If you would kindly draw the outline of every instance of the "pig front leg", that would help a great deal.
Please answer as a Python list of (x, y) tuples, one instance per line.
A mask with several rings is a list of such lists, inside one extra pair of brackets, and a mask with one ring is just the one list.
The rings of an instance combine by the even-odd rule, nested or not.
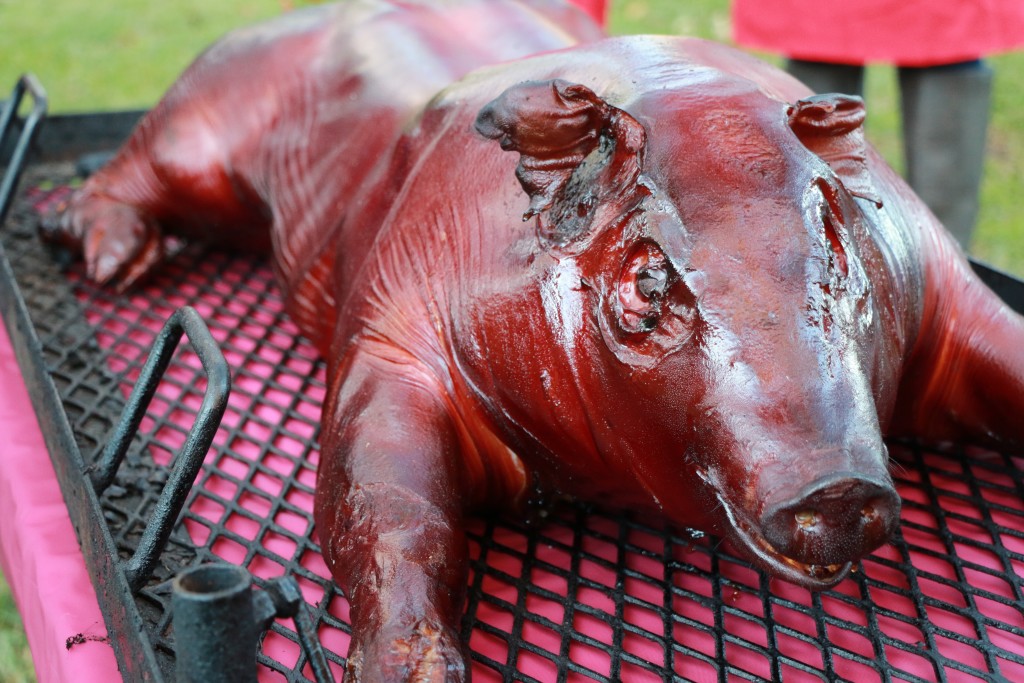
[(119, 290), (126, 289), (147, 275), (164, 258), (162, 232), (156, 222), (143, 208), (102, 194), (90, 186), (74, 194), (69, 203), (61, 207), (58, 214), (45, 217), (41, 227), (41, 235), (44, 240), (62, 246), (85, 260), (87, 276), (101, 285), (116, 281)]
[[(259, 151), (254, 144), (235, 142), (241, 124), (229, 115), (234, 100), (195, 79), (183, 79), (176, 83), (154, 110), (146, 115), (111, 162), (91, 176), (53, 215), (44, 217), (39, 231), (44, 240), (61, 245), (84, 258), (88, 276), (100, 284), (112, 283), (121, 292), (151, 273), (163, 258), (163, 232), (215, 244), (258, 251), (269, 250), (270, 210), (241, 168)], [(254, 138), (269, 125), (259, 114), (244, 122)]]
[(949, 236), (937, 237), (926, 262), (929, 285), (926, 292), (923, 322), (914, 351), (906, 363), (891, 434), (917, 436), (929, 441), (966, 441), (993, 447), (1024, 446), (1024, 329), (1024, 318), (1010, 309), (974, 275)]
[(364, 357), (352, 364), (325, 409), (315, 509), (316, 523), (325, 559), (351, 602), (352, 636), (345, 683), (392, 683), (401, 681), (458, 683), (469, 679), (458, 633), (467, 579), (467, 548), (463, 524), (465, 493), (457, 458), (458, 439), (440, 391), (427, 376), (412, 372), (407, 364), (395, 370), (393, 364)]

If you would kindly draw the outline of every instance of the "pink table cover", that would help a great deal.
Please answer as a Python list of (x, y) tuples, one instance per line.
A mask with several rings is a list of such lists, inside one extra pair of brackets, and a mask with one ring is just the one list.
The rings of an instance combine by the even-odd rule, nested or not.
[(54, 683), (72, 681), (82, 683), (115, 681), (120, 678), (112, 648), (105, 639), (106, 629), (48, 453), (5, 327), (0, 326), (0, 429), (4, 442), (0, 454), (0, 567), (11, 588), (24, 622), (39, 683)]

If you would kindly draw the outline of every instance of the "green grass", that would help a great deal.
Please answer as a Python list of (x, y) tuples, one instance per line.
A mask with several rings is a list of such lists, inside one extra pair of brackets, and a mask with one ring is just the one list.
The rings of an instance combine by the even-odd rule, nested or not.
[[(0, 92), (12, 86), (20, 72), (34, 71), (48, 90), (53, 112), (94, 111), (151, 106), (196, 53), (228, 28), (274, 15), (293, 5), (313, 4), (308, 0), (179, 0), (172, 2), (129, 0), (107, 3), (90, 0), (0, 0)], [(973, 252), (983, 260), (1024, 276), (1024, 216), (1016, 207), (1024, 182), (1024, 53), (994, 58), (997, 78), (981, 214)], [(614, 33), (663, 33), (696, 35), (729, 42), (728, 0), (613, 0), (611, 27)], [(872, 66), (868, 74), (869, 136), (895, 167), (902, 167), (899, 137), (898, 97), (893, 69)], [(17, 619), (4, 585), (0, 589), (0, 683), (31, 680), (25, 647), (13, 641)]]
[(1024, 215), (1017, 206), (1024, 188), (1024, 53), (1014, 53), (995, 58), (992, 63), (997, 71), (985, 174), (981, 195), (981, 213), (978, 230), (973, 251), (982, 259), (1019, 275), (1024, 275)]
[(226, 29), (280, 13), (282, 4), (276, 0), (217, 0), (176, 0), (172, 2), (151, 2), (147, 0), (121, 0), (107, 3), (88, 0), (58, 0), (39, 4), (30, 0), (0, 0), (0, 23), (4, 32), (4, 54), (0, 52), (0, 84), (11, 83), (21, 71), (35, 72), (48, 91), (53, 112), (108, 110), (151, 106), (192, 58)]
[(1, 573), (0, 576), (0, 683), (29, 683), (35, 681), (31, 657), (24, 634), (21, 621), (8, 586)]

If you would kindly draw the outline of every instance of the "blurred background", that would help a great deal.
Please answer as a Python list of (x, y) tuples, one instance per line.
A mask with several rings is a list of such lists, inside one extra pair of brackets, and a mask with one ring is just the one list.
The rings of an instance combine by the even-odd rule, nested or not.
[[(32, 71), (47, 89), (53, 113), (86, 112), (150, 107), (198, 52), (228, 29), (279, 14), (287, 9), (315, 3), (304, 0), (180, 0), (165, 3), (148, 0), (119, 0), (115, 4), (83, 0), (0, 0), (0, 100), (22, 72)], [(971, 252), (976, 258), (1019, 276), (1024, 276), (1024, 216), (1015, 206), (1024, 191), (1024, 52), (991, 58), (996, 79), (978, 226)], [(729, 0), (611, 0), (610, 33), (652, 33), (694, 35), (730, 43)], [(899, 126), (899, 103), (894, 68), (873, 65), (867, 72), (868, 137), (897, 170), (903, 171)], [(0, 577), (0, 683), (20, 683), (36, 680), (18, 614), (5, 582)], [(761, 55), (778, 64), (779, 58)]]

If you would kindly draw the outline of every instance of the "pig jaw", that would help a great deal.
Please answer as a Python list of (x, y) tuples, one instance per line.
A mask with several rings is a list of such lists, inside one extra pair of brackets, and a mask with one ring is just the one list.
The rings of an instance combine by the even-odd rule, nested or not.
[(804, 563), (789, 557), (777, 550), (744, 516), (738, 514), (722, 494), (717, 495), (729, 528), (726, 535), (734, 545), (740, 549), (754, 565), (772, 575), (777, 576), (797, 585), (816, 590), (831, 588), (847, 577), (853, 565), (852, 561), (828, 565), (817, 565)]
[[(887, 542), (898, 524), (900, 501), (885, 467), (888, 458), (884, 446), (879, 439), (872, 447), (837, 448), (803, 454), (801, 460), (782, 465), (776, 459), (773, 466), (719, 474), (700, 468), (697, 475), (714, 491), (722, 512), (725, 535), (759, 568), (795, 584), (814, 589), (830, 588), (847, 576), (853, 564)], [(748, 460), (765, 456), (756, 450)]]

